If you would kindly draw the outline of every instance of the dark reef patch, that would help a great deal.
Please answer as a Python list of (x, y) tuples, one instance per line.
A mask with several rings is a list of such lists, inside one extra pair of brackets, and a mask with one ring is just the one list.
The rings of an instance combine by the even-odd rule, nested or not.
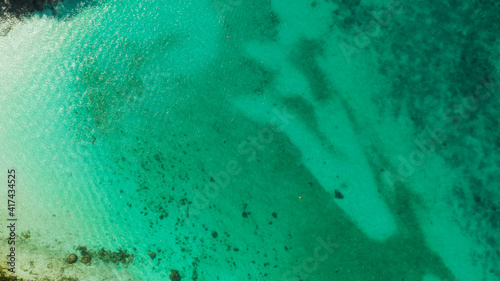
[(90, 250), (85, 246), (80, 246), (76, 248), (81, 254), (83, 256), (81, 261), (86, 264), (90, 264), (92, 257), (96, 257), (107, 263), (124, 264), (126, 265), (132, 263), (135, 257), (135, 254), (131, 254), (122, 248), (121, 248), (114, 252), (106, 249), (102, 247), (99, 251)]
[(121, 248), (117, 251), (115, 252), (109, 251), (104, 248), (100, 249), (97, 254), (99, 258), (105, 262), (110, 263), (116, 263), (129, 264), (134, 260), (135, 254), (131, 254), (127, 253), (127, 251)]
[[(492, 1), (474, 1), (470, 3), (453, 1), (430, 2), (426, 1), (418, 1), (410, 5), (404, 5), (401, 16), (393, 17), (382, 37), (372, 41), (372, 47), (379, 54), (380, 64), (380, 72), (392, 82), (392, 93), (381, 93), (381, 97), (390, 101), (394, 109), (393, 115), (398, 118), (408, 113), (415, 128), (415, 135), (425, 134), (430, 130), (439, 129), (444, 141), (433, 143), (434, 147), (433, 153), (444, 159), (449, 168), (462, 174), (451, 192), (454, 198), (449, 200), (455, 205), (463, 229), (480, 244), (491, 250), (487, 253), (477, 253), (488, 256), (479, 258), (489, 272), (491, 278), (500, 278), (498, 267), (500, 256), (494, 245), (500, 244), (497, 233), (500, 229), (496, 209), (500, 204), (500, 198), (496, 196), (500, 179), (496, 165), (500, 160), (498, 149), (500, 126), (499, 73), (497, 67), (499, 54), (498, 49), (498, 32), (500, 25), (500, 3)], [(387, 111), (386, 105), (381, 105), (380, 112)]]
[(78, 14), (83, 9), (88, 7), (97, 5), (97, 0), (0, 0), (0, 36), (6, 36), (11, 29), (14, 23), (12, 20), (13, 18), (20, 19), (31, 16), (37, 13), (41, 13), (45, 15), (53, 17), (59, 20), (63, 20), (68, 19)]
[(4, 0), (0, 0), (0, 19), (9, 16), (13, 16), (19, 18), (30, 14), (36, 12), (41, 12), (47, 9), (50, 10), (54, 10), (56, 5), (58, 4), (59, 0), (9, 0), (11, 1)]
[(316, 56), (321, 56), (323, 52), (323, 41), (303, 40), (298, 44), (296, 51), (291, 54), (290, 59), (294, 65), (299, 69), (308, 80), (314, 99), (319, 102), (327, 100), (331, 98), (333, 93), (333, 89), (328, 81), (326, 75), (318, 65), (316, 61)]

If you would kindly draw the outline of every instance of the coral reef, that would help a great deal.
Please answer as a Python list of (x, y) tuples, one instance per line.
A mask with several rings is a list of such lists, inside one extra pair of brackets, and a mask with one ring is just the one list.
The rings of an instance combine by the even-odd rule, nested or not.
[(170, 274), (169, 276), (170, 280), (175, 281), (180, 281), (181, 279), (180, 275), (178, 271), (174, 269), (172, 269)]
[(102, 248), (98, 253), (98, 257), (105, 262), (118, 263), (128, 264), (132, 262), (135, 256), (136, 255), (132, 254), (127, 253), (127, 251), (120, 248), (117, 252), (113, 252), (109, 251), (104, 248)]
[(154, 252), (149, 252), (148, 255), (152, 258), (150, 259), (155, 259), (156, 255), (156, 253)]
[(91, 257), (90, 255), (86, 255), (81, 258), (81, 262), (85, 264), (89, 264), (91, 261)]
[(74, 254), (69, 254), (71, 255), (67, 258), (67, 262), (70, 264), (71, 264), (75, 263), (78, 259), (78, 257)]

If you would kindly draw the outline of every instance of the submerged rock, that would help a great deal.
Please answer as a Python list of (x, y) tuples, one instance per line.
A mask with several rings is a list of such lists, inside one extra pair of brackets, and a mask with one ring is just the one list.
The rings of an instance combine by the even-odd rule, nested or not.
[(181, 279), (181, 278), (178, 271), (174, 269), (172, 269), (170, 274), (169, 277), (171, 281), (180, 281)]
[(72, 264), (76, 262), (78, 258), (77, 257), (75, 254), (71, 254), (67, 259), (67, 262), (70, 264)]
[(87, 264), (91, 262), (91, 257), (90, 255), (86, 255), (82, 257), (81, 260), (82, 263)]
[(335, 195), (335, 198), (339, 199), (343, 199), (344, 197), (344, 195), (339, 191), (335, 189), (334, 191)]

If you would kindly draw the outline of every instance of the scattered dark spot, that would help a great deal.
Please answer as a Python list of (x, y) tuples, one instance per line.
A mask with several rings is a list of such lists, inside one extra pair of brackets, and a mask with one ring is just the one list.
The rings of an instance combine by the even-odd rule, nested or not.
[(248, 217), (248, 214), (245, 210), (242, 214), (243, 217), (246, 218)]
[(482, 200), (481, 199), (477, 194), (475, 195), (474, 196), (474, 201), (478, 203)]
[(272, 215), (274, 218), (277, 218), (277, 213), (275, 212), (273, 212)]
[(339, 199), (343, 199), (344, 197), (344, 196), (340, 191), (336, 190), (334, 191), (335, 195), (334, 194), (335, 198)]
[(213, 238), (217, 238), (218, 237), (218, 233), (216, 231), (212, 231), (212, 236)]

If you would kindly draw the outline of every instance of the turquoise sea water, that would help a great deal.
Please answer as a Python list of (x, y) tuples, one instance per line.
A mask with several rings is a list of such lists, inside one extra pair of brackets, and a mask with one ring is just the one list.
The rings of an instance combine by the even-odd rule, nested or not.
[[(18, 19), (3, 17), (0, 40), (0, 150), (1, 214), (0, 265), (7, 270), (8, 249), (7, 170), (16, 170), (16, 276), (36, 280), (171, 280), (171, 270), (177, 270), (183, 280), (203, 281), (226, 280), (326, 281), (330, 280), (481, 281), (500, 280), (499, 112), (499, 5), (493, 1), (462, 3), (455, 1), (277, 1), (215, 0), (83, 1), (65, 0), (53, 8)], [(66, 262), (70, 253), (79, 256), (76, 264)], [(91, 263), (81, 262), (90, 254)]]

